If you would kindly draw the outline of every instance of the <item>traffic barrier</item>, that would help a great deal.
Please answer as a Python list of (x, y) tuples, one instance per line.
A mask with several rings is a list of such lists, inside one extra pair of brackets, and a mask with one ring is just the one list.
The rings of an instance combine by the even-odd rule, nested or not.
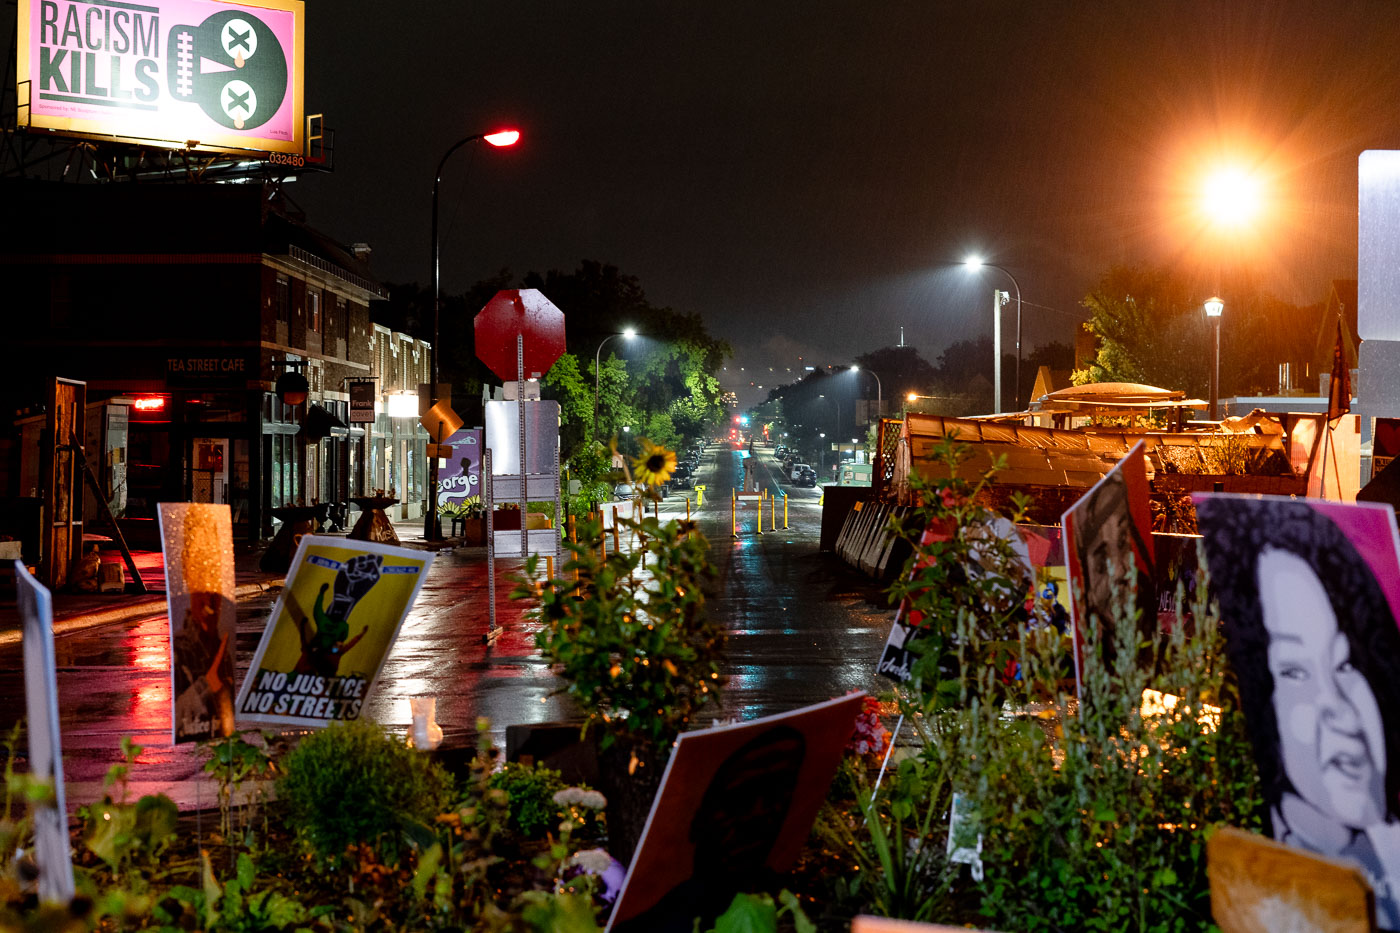
[(788, 507), (788, 496), (785, 492), (783, 495), (784, 505), (784, 523), (783, 527), (785, 530), (789, 528)]
[(732, 537), (739, 538), (737, 520), (737, 490), (731, 489), (731, 525)]
[(859, 501), (845, 518), (835, 544), (835, 552), (843, 561), (869, 575), (879, 578), (884, 576), (896, 543), (896, 537), (889, 529), (889, 518), (893, 515), (904, 515), (907, 511), (906, 507)]

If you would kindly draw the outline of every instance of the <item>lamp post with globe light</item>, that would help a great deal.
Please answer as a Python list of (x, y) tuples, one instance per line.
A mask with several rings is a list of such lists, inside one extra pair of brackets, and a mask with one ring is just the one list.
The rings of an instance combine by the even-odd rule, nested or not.
[[(497, 148), (513, 146), (521, 136), (518, 130), (508, 129), (490, 133), (478, 133), (463, 138), (449, 148), (438, 163), (433, 184), (431, 222), (433, 335), (430, 350), (430, 403), (437, 404), (437, 387), (439, 382), (440, 275), (439, 200), (441, 178), (446, 163), (453, 153), (465, 145), (482, 140)], [(428, 506), (425, 511), (424, 538), (437, 541), (441, 536), (437, 521), (438, 481), (438, 457), (428, 457)]]
[(1219, 405), (1220, 347), (1220, 326), (1224, 303), (1219, 297), (1213, 297), (1204, 302), (1204, 308), (1206, 315), (1213, 324), (1214, 338), (1214, 361), (1210, 383), (1209, 414), (1210, 420), (1215, 421), (1219, 420)]
[(594, 411), (594, 438), (597, 439), (598, 429), (598, 417), (600, 382), (601, 351), (606, 343), (619, 336), (631, 341), (636, 335), (636, 330), (632, 328), (626, 328), (622, 332), (609, 335), (601, 341), (595, 353), (595, 388)]

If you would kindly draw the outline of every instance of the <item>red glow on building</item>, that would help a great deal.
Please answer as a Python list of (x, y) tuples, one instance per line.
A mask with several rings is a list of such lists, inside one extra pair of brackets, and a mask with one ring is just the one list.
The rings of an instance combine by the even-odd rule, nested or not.
[(167, 400), (165, 396), (152, 396), (134, 398), (133, 407), (136, 411), (145, 412), (163, 411), (166, 406)]

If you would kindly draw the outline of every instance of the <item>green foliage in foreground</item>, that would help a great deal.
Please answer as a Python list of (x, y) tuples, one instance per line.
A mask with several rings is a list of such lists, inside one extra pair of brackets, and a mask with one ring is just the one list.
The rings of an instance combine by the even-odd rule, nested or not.
[(725, 629), (705, 616), (702, 583), (710, 574), (706, 542), (691, 523), (618, 517), (619, 534), (637, 536), (638, 546), (629, 551), (610, 549), (604, 558), (602, 524), (588, 521), (577, 523), (577, 542), (563, 542), (572, 555), (554, 580), (534, 581), (538, 558), (530, 557), (511, 598), (539, 600), (531, 615), (543, 624), (535, 639), (545, 659), (556, 667), (589, 725), (602, 727), (604, 749), (616, 738), (644, 743), (655, 749), (665, 749), (705, 706), (718, 700), (719, 669), (725, 646)]
[(337, 723), (306, 737), (286, 758), (276, 787), (291, 824), (299, 827), (306, 841), (319, 858), (334, 864), (351, 844), (370, 844), (393, 862), (410, 841), (432, 835), (428, 828), (436, 816), (448, 810), (452, 797), (452, 778), (432, 760), (370, 722)]
[(540, 838), (546, 832), (555, 828), (564, 817), (562, 806), (554, 802), (554, 795), (566, 787), (559, 772), (545, 767), (512, 762), (506, 764), (503, 769), (490, 776), (489, 787), (504, 791), (508, 798), (509, 828), (528, 838)]
[[(1102, 638), (1090, 634), (1085, 647), (1081, 698), (1066, 673), (1071, 642), (1051, 628), (1029, 626), (1026, 615), (996, 611), (1000, 582), (1017, 579), (1004, 551), (981, 549), (978, 565), (949, 566), (984, 530), (991, 516), (968, 495), (976, 484), (956, 478), (959, 448), (949, 443), (942, 452), (955, 477), (923, 486), (919, 522), (950, 522), (955, 540), (916, 550), (905, 573), (931, 557), (942, 561), (938, 592), (899, 591), (926, 613), (925, 651), (899, 701), (921, 740), (869, 801), (867, 829), (830, 813), (824, 823), (828, 837), (850, 841), (860, 864), (859, 883), (839, 891), (886, 915), (1019, 931), (1094, 930), (1183, 931), (1212, 929), (1204, 841), (1222, 823), (1257, 829), (1262, 806), (1258, 778), (1234, 686), (1225, 669), (1223, 640), (1203, 572), (1192, 605), (1178, 593), (1179, 618), (1169, 635), (1139, 622), (1131, 595), (1137, 580), (1127, 574), (1119, 586), (1116, 617)], [(975, 849), (981, 836), (982, 881), (945, 856), (953, 791), (968, 805), (970, 819), (954, 844)], [(1156, 690), (1174, 697), (1145, 712), (1144, 690)], [(1019, 664), (1019, 678), (1007, 677), (1003, 659), (1008, 651)]]

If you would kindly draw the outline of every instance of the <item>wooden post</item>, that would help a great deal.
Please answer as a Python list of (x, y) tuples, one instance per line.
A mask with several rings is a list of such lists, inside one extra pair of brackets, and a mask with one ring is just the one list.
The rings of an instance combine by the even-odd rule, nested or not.
[[(568, 519), (568, 529), (569, 539), (571, 543), (577, 543), (575, 517), (571, 514)], [(579, 576), (579, 572), (576, 565), (574, 572), (574, 578), (577, 583)]]

